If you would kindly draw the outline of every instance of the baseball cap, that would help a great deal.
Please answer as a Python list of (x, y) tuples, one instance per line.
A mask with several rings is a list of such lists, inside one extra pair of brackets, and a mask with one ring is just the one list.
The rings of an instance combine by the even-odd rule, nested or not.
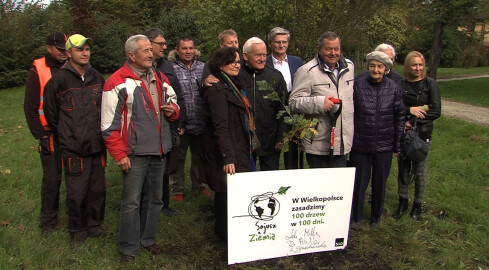
[(61, 32), (54, 32), (49, 35), (48, 36), (46, 40), (46, 45), (51, 45), (64, 50), (65, 48), (65, 44), (67, 39), (65, 34)]
[(79, 34), (75, 34), (71, 36), (70, 36), (66, 42), (66, 50), (68, 50), (73, 47), (78, 48), (82, 48), (87, 41), (89, 45), (92, 46), (92, 40), (89, 38), (87, 38)]

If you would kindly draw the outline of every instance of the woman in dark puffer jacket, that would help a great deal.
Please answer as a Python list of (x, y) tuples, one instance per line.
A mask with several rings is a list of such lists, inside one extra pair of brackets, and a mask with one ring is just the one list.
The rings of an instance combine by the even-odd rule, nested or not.
[(352, 228), (359, 227), (363, 216), (365, 193), (372, 175), (372, 195), (370, 224), (374, 227), (380, 223), (385, 199), (386, 181), (389, 175), (392, 161), (392, 155), (399, 156), (401, 149), (401, 137), (403, 133), (405, 118), (403, 99), (401, 89), (395, 82), (384, 76), (386, 71), (392, 69), (393, 62), (386, 53), (375, 51), (367, 55), (367, 64), (370, 75), (355, 81), (354, 90), (354, 134), (352, 150), (350, 154), (350, 164), (356, 167), (355, 181), (352, 208)]

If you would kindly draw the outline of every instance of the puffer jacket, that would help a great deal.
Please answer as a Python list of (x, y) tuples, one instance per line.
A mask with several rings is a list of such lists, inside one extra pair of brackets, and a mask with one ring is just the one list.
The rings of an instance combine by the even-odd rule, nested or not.
[(417, 84), (417, 89), (413, 89), (410, 84), (406, 79), (398, 81), (403, 93), (405, 108), (405, 113), (408, 120), (413, 124), (415, 117), (410, 114), (410, 107), (427, 105), (429, 109), (426, 114), (424, 119), (417, 118), (417, 123), (420, 138), (426, 140), (429, 139), (430, 141), (433, 129), (433, 121), (440, 117), (441, 113), (441, 98), (438, 86), (435, 80), (428, 77), (426, 77)]
[(58, 137), (61, 151), (63, 155), (70, 153), (83, 157), (105, 151), (105, 147), (100, 129), (101, 102), (102, 90), (104, 83), (104, 78), (98, 71), (88, 66), (83, 77), (78, 73), (68, 60), (60, 70), (50, 79), (46, 85), (44, 93), (44, 109), (47, 121)]
[[(148, 88), (142, 80), (132, 72), (127, 63), (126, 64), (113, 74), (108, 80), (104, 88), (102, 100), (102, 118), (101, 127), (106, 146), (114, 160), (118, 161), (129, 155), (161, 155), (165, 154), (171, 150), (172, 144), (169, 122), (173, 122), (177, 120), (179, 116), (179, 110), (177, 105), (176, 96), (166, 77), (161, 72), (160, 76), (155, 76), (159, 100), (160, 105), (166, 100), (168, 95), (176, 112), (169, 118), (165, 117), (160, 108), (155, 108), (150, 94)], [(158, 122), (158, 114), (161, 115)]]
[(387, 152), (392, 152), (399, 153), (401, 150), (401, 138), (403, 133), (405, 120), (403, 99), (401, 90), (397, 83), (385, 76), (381, 82), (375, 82), (368, 76), (355, 80), (354, 89), (354, 121), (355, 129), (352, 150), (354, 152), (368, 154)]
[(342, 110), (337, 121), (335, 131), (335, 140), (334, 155), (347, 155), (351, 150), (354, 129), (353, 118), (354, 111), (353, 102), (354, 65), (350, 60), (346, 59), (341, 55), (339, 61), (339, 79), (337, 80), (330, 70), (326, 69), (318, 55), (314, 59), (302, 66), (295, 74), (294, 83), (289, 100), (289, 105), (292, 112), (303, 114), (308, 118), (317, 118), (319, 122), (316, 128), (318, 134), (310, 138), (304, 138), (301, 143), (302, 147), (306, 153), (318, 155), (329, 155), (329, 151), (331, 134), (331, 119), (328, 113), (324, 111), (324, 101), (327, 96), (332, 96), (342, 100)]
[(256, 152), (259, 156), (272, 154), (276, 151), (274, 146), (278, 142), (283, 142), (283, 134), (289, 129), (288, 125), (284, 122), (284, 116), (277, 120), (277, 112), (285, 109), (279, 101), (273, 101), (265, 97), (273, 92), (270, 87), (277, 93), (280, 98), (287, 94), (287, 86), (282, 74), (277, 70), (268, 66), (261, 70), (254, 70), (245, 64), (241, 68), (238, 76), (242, 87), (253, 109), (255, 117), (256, 134), (260, 142), (261, 146)]

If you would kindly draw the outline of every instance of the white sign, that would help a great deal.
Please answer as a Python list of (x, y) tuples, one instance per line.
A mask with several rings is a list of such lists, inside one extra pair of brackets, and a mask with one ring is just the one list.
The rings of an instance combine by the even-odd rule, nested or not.
[(228, 177), (228, 264), (232, 264), (257, 260), (325, 251), (343, 249), (347, 246), (351, 206), (353, 193), (355, 168), (332, 168), (330, 169), (309, 169), (240, 173)]

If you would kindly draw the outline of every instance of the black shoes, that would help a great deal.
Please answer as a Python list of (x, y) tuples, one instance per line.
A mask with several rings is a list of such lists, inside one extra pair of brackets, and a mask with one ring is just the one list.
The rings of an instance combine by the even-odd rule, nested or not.
[(163, 252), (162, 248), (158, 245), (154, 243), (154, 244), (147, 246), (145, 246), (143, 247), (154, 255), (159, 255)]
[(92, 227), (94, 228), (89, 228), (87, 234), (88, 237), (92, 237), (103, 238), (108, 236), (108, 233), (106, 231), (99, 227)]
[(406, 198), (401, 198), (400, 196), (399, 200), (399, 204), (398, 208), (393, 214), (393, 218), (398, 219), (407, 211), (408, 205), (408, 199)]
[(421, 215), (421, 204), (419, 203), (414, 202), (413, 205), (413, 207), (410, 213), (411, 218), (413, 218), (415, 220), (419, 220), (419, 219)]
[(170, 217), (179, 215), (179, 212), (174, 209), (171, 208), (167, 206), (164, 206), (162, 209), (162, 211), (165, 215)]
[(41, 227), (41, 233), (42, 237), (48, 237), (53, 231), (54, 233), (55, 227), (55, 225), (44, 225), (42, 226)]
[(121, 258), (121, 263), (126, 263), (131, 262), (135, 260), (135, 255), (122, 255)]

